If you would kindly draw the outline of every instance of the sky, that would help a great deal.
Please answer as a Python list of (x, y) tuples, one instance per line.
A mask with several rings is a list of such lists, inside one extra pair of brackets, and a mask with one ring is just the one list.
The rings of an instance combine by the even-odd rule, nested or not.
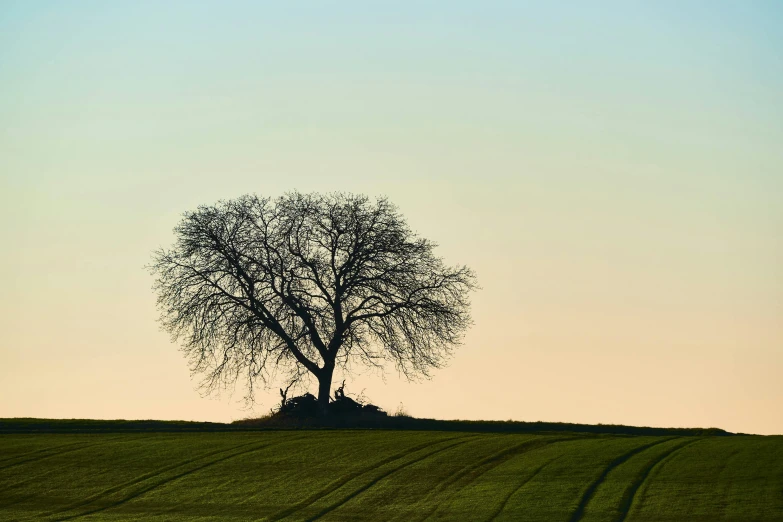
[(783, 55), (783, 8), (778, 1), (542, 2), (33, 2), (0, 0), (0, 403), (0, 417), (171, 419), (227, 421), (264, 414), (278, 402), (277, 388), (258, 392), (253, 410), (242, 404), (242, 389), (203, 398), (178, 347), (159, 326), (151, 275), (145, 269), (155, 248), (169, 246), (182, 212), (247, 193), (276, 197), (288, 191), (357, 193), (390, 198), (418, 234), (436, 242), (445, 262), (473, 267), (482, 289), (472, 296), (473, 325), (447, 367), (421, 382), (407, 382), (392, 369), (347, 376), (347, 389), (393, 412), (400, 407), (419, 417), (712, 427), (759, 434), (783, 433)]

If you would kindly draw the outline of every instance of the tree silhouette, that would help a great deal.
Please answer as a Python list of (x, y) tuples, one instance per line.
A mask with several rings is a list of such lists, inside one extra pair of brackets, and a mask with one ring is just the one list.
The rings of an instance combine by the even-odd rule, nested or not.
[(309, 374), (317, 378), (319, 410), (327, 412), (334, 369), (358, 362), (377, 367), (391, 361), (409, 379), (441, 366), (470, 324), (468, 292), (476, 288), (474, 272), (464, 266), (449, 267), (433, 254), (435, 244), (414, 234), (394, 206), (385, 198), (372, 201), (365, 196), (346, 194), (304, 194), (293, 192), (273, 200), (249, 195), (186, 212), (175, 230), (176, 240), (172, 248), (155, 251), (150, 269), (154, 277), (162, 325), (182, 345), (194, 372), (204, 374), (203, 384), (208, 390), (246, 380), (251, 401), (256, 380), (265, 383), (283, 371), (294, 382)]

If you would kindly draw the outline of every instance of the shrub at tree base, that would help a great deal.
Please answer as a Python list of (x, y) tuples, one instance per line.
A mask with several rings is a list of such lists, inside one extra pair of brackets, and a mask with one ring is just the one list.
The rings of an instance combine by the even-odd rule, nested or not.
[(316, 423), (322, 425), (355, 425), (358, 421), (377, 420), (387, 417), (387, 413), (378, 406), (353, 399), (345, 394), (345, 381), (335, 391), (334, 398), (328, 404), (328, 410), (324, 413), (321, 409), (317, 398), (309, 393), (291, 398), (287, 398), (287, 390), (280, 390), (282, 400), (279, 409), (268, 419), (274, 422), (309, 424)]
[[(327, 416), (330, 423), (344, 419), (356, 420), (358, 418), (371, 418), (386, 417), (387, 413), (377, 406), (372, 404), (363, 404), (341, 393), (334, 400), (329, 403)], [(317, 419), (321, 416), (317, 399), (314, 395), (307, 393), (303, 395), (287, 399), (271, 417), (271, 419), (282, 420), (288, 419), (297, 420)]]

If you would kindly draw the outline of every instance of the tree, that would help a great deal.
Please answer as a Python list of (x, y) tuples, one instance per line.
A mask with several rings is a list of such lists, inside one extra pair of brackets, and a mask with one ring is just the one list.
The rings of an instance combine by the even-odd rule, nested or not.
[(181, 343), (194, 372), (204, 374), (203, 386), (210, 390), (245, 379), (251, 401), (257, 379), (266, 384), (282, 371), (293, 383), (309, 374), (317, 378), (319, 408), (324, 414), (329, 403), (333, 372), (339, 366), (347, 370), (354, 362), (379, 367), (391, 361), (405, 377), (428, 376), (429, 369), (441, 367), (470, 324), (468, 293), (476, 288), (475, 274), (465, 266), (448, 267), (433, 252), (435, 244), (414, 234), (396, 208), (385, 198), (372, 201), (364, 196), (345, 194), (304, 194), (293, 192), (273, 200), (249, 195), (188, 211), (174, 230), (177, 239), (171, 248), (155, 251), (151, 266), (163, 328)]

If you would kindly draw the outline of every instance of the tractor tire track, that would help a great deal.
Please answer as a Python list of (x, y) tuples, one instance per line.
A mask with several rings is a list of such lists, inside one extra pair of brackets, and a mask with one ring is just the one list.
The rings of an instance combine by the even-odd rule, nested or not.
[(490, 517), (487, 521), (491, 522), (497, 519), (505, 509), (510, 499), (547, 467), (562, 457), (562, 454), (551, 459), (534, 470), (534, 472), (523, 481), (506, 496), (497, 509)]
[(595, 492), (611, 471), (635, 455), (653, 446), (672, 440), (674, 438), (668, 438), (659, 441), (655, 441), (637, 447), (612, 460), (597, 479), (593, 481), (584, 493), (576, 509), (569, 520), (572, 522), (577, 522), (583, 517), (585, 509)]
[[(720, 467), (714, 475), (716, 482), (722, 485), (722, 497), (721, 501), (715, 503), (716, 511), (720, 509), (720, 518), (725, 519), (730, 518), (726, 512), (729, 504), (727, 497), (729, 493), (726, 483), (731, 484), (732, 481), (730, 477), (724, 481), (723, 476), (732, 459), (743, 453), (743, 449), (735, 449), (728, 454), (723, 460)], [(783, 488), (781, 488), (780, 493), (783, 494)], [(780, 475), (783, 479), (783, 474)], [(783, 498), (782, 496), (778, 498)]]
[(35, 499), (38, 496), (34, 494), (29, 494), (31, 495), (26, 495), (18, 498), (12, 501), (6, 503), (0, 504), (0, 506), (3, 510), (7, 510), (8, 508), (12, 506), (26, 501)]
[[(126, 439), (128, 437), (118, 437), (110, 440), (88, 443), (80, 443), (81, 445), (76, 447), (54, 452), (39, 456), (30, 458), (0, 466), (0, 471), (28, 463), (42, 460), (66, 454), (71, 452), (106, 444), (120, 440)], [(71, 445), (62, 445), (66, 447)]]
[(381, 474), (363, 486), (358, 488), (338, 501), (323, 509), (314, 515), (307, 519), (307, 522), (311, 522), (318, 519), (340, 507), (359, 495), (379, 482), (389, 476), (411, 465), (421, 462), (430, 457), (441, 452), (466, 443), (469, 440), (460, 440), (454, 443), (434, 450), (415, 459), (406, 462)]
[(214, 455), (238, 449), (255, 442), (250, 442), (228, 448), (219, 450), (213, 450), (185, 460), (180, 462), (162, 467), (106, 489), (92, 495), (75, 504), (53, 511), (47, 512), (41, 516), (51, 516), (73, 510), (90, 504), (106, 496), (120, 491), (124, 489), (177, 468)]
[(554, 443), (575, 439), (579, 437), (563, 437), (549, 439), (527, 440), (499, 451), (473, 464), (466, 466), (439, 484), (435, 488), (426, 498), (431, 498), (440, 494), (447, 488), (469, 475), (468, 479), (460, 487), (446, 495), (443, 500), (425, 514), (416, 519), (422, 521), (429, 519), (444, 504), (446, 500), (451, 498), (460, 491), (474, 482), (481, 476), (518, 455), (539, 449)]
[(657, 458), (648, 463), (646, 467), (641, 472), (623, 494), (619, 508), (620, 513), (614, 522), (624, 522), (628, 515), (636, 494), (651, 473), (653, 469), (668, 459), (674, 454), (687, 446), (700, 441), (702, 439), (686, 441), (665, 452)]
[[(4, 485), (5, 486), (0, 487), (0, 494), (39, 480), (42, 478), (55, 472), (55, 470), (49, 469), (41, 473), (20, 481)], [(106, 444), (116, 441), (122, 441), (132, 436), (123, 436), (107, 441), (98, 442), (91, 444), (84, 445), (84, 443), (74, 443), (63, 445), (57, 447), (69, 446), (76, 444), (82, 444), (82, 446), (71, 450), (67, 450), (53, 454), (39, 457), (34, 460), (41, 460), (50, 457), (59, 455), (84, 448), (89, 448), (98, 445)], [(42, 451), (44, 450), (40, 450), (35, 453)]]
[(352, 480), (362, 475), (403, 458), (411, 454), (421, 450), (443, 442), (468, 437), (465, 436), (461, 437), (446, 437), (433, 441), (429, 441), (404, 450), (395, 454), (375, 462), (358, 470), (347, 474), (332, 482), (321, 490), (311, 495), (302, 501), (294, 505), (271, 515), (263, 520), (270, 522), (276, 522), (311, 505), (320, 499), (332, 493)]
[(30, 456), (35, 454), (52, 452), (59, 449), (75, 445), (81, 445), (85, 444), (85, 441), (76, 441), (78, 442), (73, 442), (56, 446), (49, 447), (37, 450), (30, 451), (17, 455), (0, 459), (0, 464), (3, 464), (9, 461)]
[[(38, 474), (13, 483), (7, 484), (0, 488), (0, 507), (5, 509), (11, 506), (36, 497), (36, 495), (30, 495), (24, 496), (10, 502), (6, 502), (2, 495), (13, 490), (24, 486), (28, 484), (37, 482), (48, 475), (55, 473), (54, 469), (48, 469), (43, 472)], [(33, 460), (40, 460), (72, 451), (76, 451), (83, 448), (87, 448), (120, 440), (125, 440), (129, 436), (121, 436), (108, 441), (104, 441), (91, 444), (84, 444), (83, 442), (71, 443), (58, 446), (48, 449), (54, 449), (79, 444), (82, 446), (68, 450), (61, 451), (56, 453), (39, 457), (35, 459), (28, 459), (26, 462)], [(38, 450), (27, 454), (38, 453), (47, 450)]]
[[(151, 483), (128, 493), (117, 501), (81, 513), (55, 518), (61, 521), (78, 518), (117, 507), (154, 489), (224, 461), (243, 455), (297, 439), (303, 436), (286, 438), (282, 440), (269, 443), (249, 442), (227, 449), (210, 452), (151, 473), (146, 474), (124, 484), (111, 488), (93, 496), (88, 500), (44, 516), (51, 516), (94, 504), (107, 496), (159, 476), (166, 472), (181, 467), (210, 456), (231, 451), (235, 452), (216, 459), (208, 461), (195, 467)], [(244, 448), (251, 445), (255, 446), (239, 451), (234, 451), (240, 448)]]
[(3, 501), (2, 494), (24, 486), (28, 484), (38, 482), (41, 478), (53, 473), (54, 473), (54, 470), (47, 470), (41, 474), (36, 476), (31, 477), (8, 485), (0, 488), (0, 507), (5, 507), (10, 504), (4, 504)]

